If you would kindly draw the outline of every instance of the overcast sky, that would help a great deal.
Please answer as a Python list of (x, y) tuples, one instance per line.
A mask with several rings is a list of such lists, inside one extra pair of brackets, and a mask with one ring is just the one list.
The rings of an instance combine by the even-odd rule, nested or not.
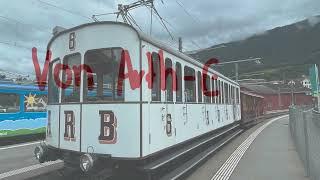
[[(182, 36), (184, 43), (184, 49), (188, 51), (211, 46), (216, 44), (243, 39), (257, 33), (261, 33), (272, 28), (285, 25), (311, 17), (315, 15), (320, 15), (320, 0), (197, 0), (155, 0), (155, 5), (162, 17), (169, 23), (168, 27), (175, 37)], [(0, 69), (10, 70), (16, 72), (34, 74), (33, 66), (31, 58), (31, 48), (36, 47), (41, 50), (40, 57), (42, 61), (44, 58), (44, 52), (47, 43), (51, 36), (52, 28), (58, 25), (68, 28), (88, 22), (93, 22), (90, 18), (93, 14), (115, 12), (119, 3), (125, 4), (135, 1), (132, 0), (34, 0), (0, 0)], [(143, 7), (132, 12), (138, 23), (146, 33), (149, 33), (150, 25), (150, 11)], [(154, 18), (152, 32), (152, 36), (171, 44), (177, 44), (170, 37), (160, 24)], [(99, 17), (99, 20), (116, 20), (114, 15)]]

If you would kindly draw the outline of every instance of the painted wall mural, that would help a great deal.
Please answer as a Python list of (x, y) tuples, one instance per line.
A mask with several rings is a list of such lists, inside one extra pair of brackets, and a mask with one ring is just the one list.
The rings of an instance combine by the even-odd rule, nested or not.
[(36, 91), (28, 91), (20, 89), (14, 90), (4, 90), (0, 89), (0, 138), (31, 134), (46, 133), (47, 117), (46, 107), (47, 105), (47, 93), (40, 93)]

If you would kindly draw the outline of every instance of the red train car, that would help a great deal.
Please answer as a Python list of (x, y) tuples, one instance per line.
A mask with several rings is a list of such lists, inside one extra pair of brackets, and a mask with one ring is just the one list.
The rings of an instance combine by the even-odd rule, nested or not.
[(242, 123), (246, 124), (254, 120), (258, 117), (264, 114), (264, 97), (260, 95), (252, 93), (247, 91), (241, 90), (241, 112), (241, 117)]

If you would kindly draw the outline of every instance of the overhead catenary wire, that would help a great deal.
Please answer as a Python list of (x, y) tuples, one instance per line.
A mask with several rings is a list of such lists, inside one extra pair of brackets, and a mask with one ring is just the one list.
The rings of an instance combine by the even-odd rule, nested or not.
[(192, 15), (183, 5), (179, 0), (175, 0), (176, 3), (182, 8), (185, 13), (193, 19), (193, 21), (197, 22), (195, 23), (200, 23), (201, 22), (200, 19), (199, 19), (195, 16)]
[[(157, 10), (154, 5), (154, 0), (140, 0), (135, 2), (134, 2), (127, 5), (119, 4), (118, 7), (118, 12), (114, 12), (97, 14), (93, 15), (92, 18), (95, 21), (100, 21), (96, 18), (99, 16), (102, 16), (116, 14), (118, 19), (119, 16), (121, 16), (124, 22), (130, 24), (131, 26), (135, 26), (141, 31), (143, 31), (135, 19), (131, 14), (132, 13), (128, 12), (139, 7), (144, 6), (148, 8), (146, 9), (150, 9), (150, 25), (149, 34), (152, 35), (153, 20), (153, 16), (154, 14), (159, 23), (165, 30), (169, 35), (172, 40), (176, 39), (173, 34), (169, 29), (167, 25), (167, 24), (172, 27), (173, 27), (168, 21), (161, 16)], [(198, 48), (200, 48), (200, 47), (197, 43), (192, 40), (191, 39), (191, 44)], [(162, 4), (164, 2), (161, 0)], [(180, 5), (183, 7), (181, 4)]]
[[(182, 3), (177, 0), (175, 0), (178, 5), (182, 8), (185, 13), (193, 19), (193, 21), (196, 21), (196, 23), (200, 23), (200, 20), (192, 15), (188, 11), (183, 5)], [(197, 43), (191, 39), (187, 40), (190, 41), (192, 45), (193, 45), (197, 48), (201, 49), (201, 47), (197, 44), (199, 43)], [(175, 27), (169, 22), (165, 19), (163, 17), (163, 19), (173, 30), (177, 31)], [(163, 1), (162, 2), (164, 5)]]
[(150, 10), (150, 37), (152, 35), (152, 31), (153, 21), (153, 11), (152, 13), (153, 9), (151, 7)]
[(152, 7), (153, 11), (160, 20), (162, 22), (159, 24), (163, 24), (162, 25), (170, 36), (173, 41), (174, 39), (174, 38), (172, 34), (167, 27), (165, 23), (163, 18), (161, 17), (157, 10), (153, 5)]
[[(95, 21), (99, 21), (97, 18), (97, 16), (101, 16), (115, 14), (117, 15), (117, 20), (120, 14), (124, 22), (130, 24), (132, 27), (133, 23), (136, 27), (138, 27), (140, 31), (143, 31), (129, 11), (137, 8), (143, 6), (147, 6), (145, 7), (150, 8), (150, 28), (149, 32), (151, 36), (152, 32), (152, 28), (153, 16), (154, 13), (159, 20), (160, 25), (165, 29), (173, 41), (175, 39), (174, 37), (166, 25), (163, 18), (160, 15), (154, 5), (154, 0), (140, 0), (135, 2), (134, 2), (127, 5), (118, 4), (118, 12), (106, 13), (92, 15), (92, 19)], [(164, 2), (161, 0), (162, 4)], [(40, 1), (42, 0), (38, 0)]]
[[(13, 43), (2, 41), (0, 41), (0, 45), (1, 44), (14, 47), (22, 48), (27, 50), (31, 50), (33, 48), (26, 46), (22, 45), (15, 42)], [(38, 49), (39, 53), (40, 52), (46, 53), (46, 51), (42, 49)]]
[(38, 31), (42, 31), (46, 30), (44, 31), (51, 33), (49, 30), (50, 28), (48, 27), (36, 25), (28, 24), (14, 18), (2, 15), (0, 15), (0, 18), (5, 20), (9, 22), (19, 23), (19, 24), (30, 27), (30, 28), (40, 30)]
[(128, 18), (130, 18), (130, 22), (131, 21), (138, 27), (140, 31), (143, 31), (139, 25), (137, 23), (134, 18), (130, 13), (131, 12), (127, 12)]
[[(163, 18), (163, 21), (167, 23), (168, 24), (171, 29), (172, 27), (172, 31), (173, 29), (176, 33), (177, 31), (177, 30), (170, 22)], [(201, 48), (196, 42), (191, 39), (190, 40), (186, 39), (192, 43), (190, 44), (192, 44), (197, 48), (201, 49)]]
[[(167, 21), (163, 18), (164, 21), (173, 29), (174, 29), (172, 25)], [(171, 41), (171, 43), (170, 41), (171, 45), (168, 46), (174, 46), (172, 44), (176, 44), (178, 42), (173, 42)], [(198, 48), (200, 48), (200, 46), (196, 45), (194, 41), (194, 43), (191, 43)], [(172, 35), (174, 36), (172, 37), (176, 37), (177, 35), (176, 34), (178, 33), (176, 33)], [(184, 47), (183, 48), (183, 49), (184, 50), (189, 50)], [(159, 23), (160, 25), (160, 23), (159, 19), (157, 19)], [(177, 39), (172, 39), (172, 40), (176, 40)], [(175, 47), (178, 48), (178, 46)], [(193, 40), (188, 40), (191, 41)]]
[(36, 0), (39, 2), (48, 6), (50, 6), (65, 12), (81, 17), (91, 21), (92, 19), (93, 18), (80, 14), (82, 13), (75, 12), (71, 10), (58, 6), (42, 0)]

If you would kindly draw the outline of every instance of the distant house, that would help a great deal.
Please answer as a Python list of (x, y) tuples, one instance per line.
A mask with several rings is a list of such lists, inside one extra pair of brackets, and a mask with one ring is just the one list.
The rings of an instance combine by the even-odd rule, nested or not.
[(292, 83), (296, 86), (299, 84), (304, 87), (310, 89), (311, 89), (311, 84), (310, 80), (307, 76), (303, 75), (302, 78), (297, 78), (299, 79), (292, 80), (287, 83), (290, 87), (291, 84), (290, 83), (294, 82)]
[(304, 79), (300, 81), (303, 87), (305, 87), (309, 89), (311, 89), (311, 83), (309, 79), (310, 78), (304, 78)]

